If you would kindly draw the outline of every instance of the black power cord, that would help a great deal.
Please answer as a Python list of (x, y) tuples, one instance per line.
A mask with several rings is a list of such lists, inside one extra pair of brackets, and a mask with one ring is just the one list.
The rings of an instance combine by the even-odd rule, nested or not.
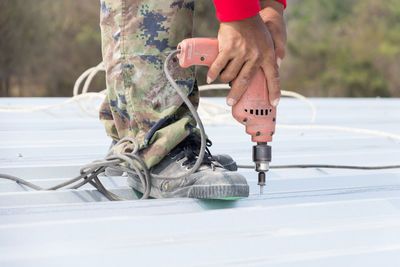
[[(317, 164), (298, 164), (294, 165), (274, 165), (270, 166), (270, 169), (281, 169), (304, 168), (322, 168), (343, 169), (371, 170), (393, 169), (400, 168), (400, 165), (393, 165), (371, 166), (342, 165)], [(0, 179), (6, 179), (14, 181), (17, 183), (24, 185), (35, 190), (54, 190), (58, 188), (46, 189), (42, 188), (23, 179), (18, 177), (6, 174), (0, 174)], [(106, 190), (97, 177), (98, 172), (94, 175), (90, 175), (89, 179), (85, 177), (79, 177), (89, 181), (86, 181), (93, 185), (101, 192), (106, 195), (112, 193)], [(256, 167), (252, 165), (238, 165), (238, 168), (247, 169), (253, 169)], [(77, 187), (72, 188), (70, 189), (75, 189), (81, 186), (87, 182), (81, 184)], [(92, 178), (96, 182), (91, 182)], [(76, 178), (72, 179), (76, 181)], [(68, 182), (65, 184), (69, 184)]]
[[(296, 164), (294, 165), (273, 165), (268, 168), (273, 169), (281, 169), (302, 168), (322, 168), (343, 169), (348, 169), (367, 170), (372, 170), (391, 169), (400, 168), (400, 165), (390, 165), (368, 166), (346, 165), (341, 165), (319, 164)], [(238, 168), (250, 169), (254, 169), (256, 167), (252, 165), (238, 165)]]

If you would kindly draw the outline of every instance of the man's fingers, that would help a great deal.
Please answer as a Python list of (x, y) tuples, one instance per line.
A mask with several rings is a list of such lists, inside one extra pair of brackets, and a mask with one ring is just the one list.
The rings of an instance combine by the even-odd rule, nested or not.
[(276, 59), (278, 66), (279, 67), (280, 67), (280, 63), (285, 56), (286, 52), (285, 47), (287, 37), (286, 33), (285, 26), (281, 27), (282, 25), (278, 23), (271, 21), (270, 21), (266, 23), (266, 25), (271, 34), (272, 39), (274, 44)]
[(211, 83), (212, 82), (217, 78), (220, 73), (226, 66), (231, 58), (225, 53), (221, 51), (213, 63), (210, 67), (207, 74), (207, 83)]
[(222, 72), (220, 75), (220, 80), (225, 83), (227, 83), (233, 81), (238, 75), (243, 66), (244, 62), (241, 58), (236, 58), (232, 60), (231, 60), (226, 67)]
[[(227, 104), (231, 106), (235, 105), (241, 98), (243, 94), (250, 84), (252, 78), (259, 67), (262, 67), (268, 84), (270, 101), (272, 105), (276, 106), (279, 102), (280, 94), (279, 75), (278, 71), (277, 56), (284, 58), (284, 46), (286, 38), (283, 19), (282, 15), (283, 11), (283, 5), (279, 4), (276, 7), (276, 2), (271, 0), (271, 6), (263, 9), (263, 11), (256, 15), (239, 21), (221, 22), (218, 34), (219, 47), (220, 53), (210, 68), (208, 74), (208, 82), (214, 81), (223, 69), (222, 80), (225, 82), (232, 80), (232, 85), (231, 90), (227, 98)], [(268, 29), (268, 25), (274, 25), (268, 22), (275, 22), (274, 33)], [(276, 36), (275, 43), (272, 35)], [(277, 55), (275, 49), (279, 49)], [(232, 77), (238, 73), (237, 77)]]
[(265, 62), (262, 67), (267, 80), (267, 83), (269, 91), (269, 100), (271, 105), (275, 107), (279, 104), (280, 96), (281, 96), (280, 81), (278, 66), (274, 59), (270, 58), (267, 63)]
[(236, 79), (233, 80), (232, 85), (230, 92), (227, 97), (227, 103), (230, 107), (231, 106), (235, 105), (240, 99), (243, 94), (248, 87), (250, 83), (251, 79), (254, 75), (257, 69), (257, 67), (254, 63), (254, 62), (247, 61), (243, 66), (239, 74)]

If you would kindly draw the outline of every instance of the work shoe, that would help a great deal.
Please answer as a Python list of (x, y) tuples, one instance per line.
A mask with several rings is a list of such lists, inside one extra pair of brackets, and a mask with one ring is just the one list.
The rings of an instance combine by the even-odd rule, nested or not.
[[(160, 163), (150, 169), (150, 173), (164, 178), (152, 177), (150, 197), (157, 198), (164, 198), (183, 197), (207, 199), (235, 199), (248, 197), (249, 193), (249, 187), (245, 178), (240, 174), (236, 172), (237, 166), (234, 160), (229, 155), (220, 155), (213, 157), (207, 147), (202, 164), (196, 172), (182, 178), (178, 178), (187, 173), (190, 168), (194, 166), (200, 149), (200, 138), (194, 135), (190, 135), (169, 153), (164, 158)], [(129, 186), (143, 193), (143, 186), (138, 176), (129, 174), (128, 179)], [(212, 143), (208, 141), (208, 147)]]
[[(232, 157), (226, 154), (221, 154), (217, 155), (213, 155), (212, 158), (217, 162), (225, 169), (229, 171), (237, 171), (237, 165), (235, 161), (234, 161)], [(113, 176), (122, 176), (124, 172), (120, 169), (111, 167), (107, 167), (105, 170), (105, 175), (110, 177)], [(109, 148), (109, 153), (108, 151), (107, 156), (112, 155), (112, 150), (113, 146), (117, 143), (113, 140)], [(207, 146), (211, 146), (212, 145), (211, 141), (207, 139)], [(210, 154), (208, 149), (208, 154)]]

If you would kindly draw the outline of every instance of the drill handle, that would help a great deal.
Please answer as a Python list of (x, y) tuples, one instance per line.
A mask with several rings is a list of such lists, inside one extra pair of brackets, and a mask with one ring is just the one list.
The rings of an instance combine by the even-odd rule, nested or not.
[[(244, 93), (239, 101), (232, 108), (232, 114), (235, 119), (246, 126), (246, 132), (252, 136), (252, 142), (271, 142), (275, 130), (276, 112), (276, 108), (271, 106), (269, 102), (269, 97), (267, 84), (263, 70), (259, 68), (252, 79), (249, 86)], [(195, 65), (201, 65), (210, 66), (218, 56), (219, 51), (218, 44), (218, 40), (214, 38), (193, 38), (186, 39), (179, 43), (177, 48), (181, 50), (178, 56), (180, 66), (186, 68)]]
[(177, 56), (179, 60), (180, 67), (186, 68), (195, 65), (200, 65), (209, 66), (213, 63), (217, 56), (219, 52), (218, 45), (218, 40), (215, 38), (189, 38), (191, 39), (186, 39), (179, 43), (177, 48), (181, 51)]

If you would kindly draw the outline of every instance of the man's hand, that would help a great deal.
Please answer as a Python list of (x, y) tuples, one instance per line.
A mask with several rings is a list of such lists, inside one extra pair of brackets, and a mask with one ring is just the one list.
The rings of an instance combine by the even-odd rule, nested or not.
[[(232, 82), (231, 90), (227, 98), (227, 104), (231, 106), (237, 103), (248, 86), (252, 78), (259, 67), (263, 69), (268, 84), (269, 92), (269, 97), (271, 105), (278, 106), (280, 95), (280, 85), (277, 58), (275, 52), (274, 40), (268, 28), (270, 18), (274, 16), (267, 11), (267, 14), (263, 14), (263, 10), (259, 14), (243, 20), (228, 22), (221, 22), (218, 35), (219, 45), (219, 54), (209, 70), (207, 76), (207, 82), (209, 83), (215, 80), (220, 73), (220, 79), (224, 82)], [(269, 12), (277, 12), (275, 9), (268, 6), (267, 9), (274, 9)], [(280, 5), (283, 13), (283, 4), (275, 3)], [(283, 59), (284, 53), (283, 49), (283, 54), (279, 54)], [(264, 22), (262, 17), (268, 18)]]

